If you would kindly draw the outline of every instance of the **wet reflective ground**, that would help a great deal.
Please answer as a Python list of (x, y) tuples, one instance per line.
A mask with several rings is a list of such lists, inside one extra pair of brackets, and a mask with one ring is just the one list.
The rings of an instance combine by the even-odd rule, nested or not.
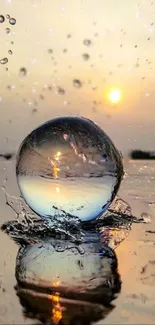
[[(152, 213), (151, 223), (133, 224), (129, 236), (114, 251), (102, 245), (102, 250), (95, 234), (90, 245), (90, 237), (88, 242), (84, 242), (80, 245), (76, 242), (72, 243), (69, 239), (62, 243), (60, 238), (45, 240), (37, 242), (34, 236), (31, 245), (25, 246), (26, 238), (22, 238), (19, 245), (15, 237), (16, 243), (2, 232), (1, 237), (2, 249), (0, 264), (1, 268), (1, 289), (0, 322), (27, 324), (38, 323), (38, 319), (43, 322), (55, 322), (59, 319), (60, 324), (89, 324), (93, 320), (102, 323), (131, 323), (131, 315), (136, 324), (147, 322), (153, 324), (154, 318), (153, 306), (154, 288), (154, 265), (153, 261), (154, 253), (154, 246), (153, 235), (150, 231), (155, 230), (153, 218), (154, 209), (153, 190), (149, 192), (150, 185), (148, 181), (153, 174), (154, 163), (141, 164), (132, 162), (127, 165), (129, 171), (122, 185), (120, 195), (132, 205), (134, 214), (139, 217), (142, 212)], [(7, 221), (4, 217), (7, 211), (8, 220), (13, 220), (13, 211), (5, 206), (3, 212), (1, 224)], [(10, 167), (9, 181), (7, 186), (10, 194), (16, 194), (14, 182), (10, 176), (12, 172)], [(111, 238), (110, 245), (115, 245), (112, 241), (115, 234), (109, 231), (106, 238)], [(78, 309), (75, 303), (75, 297), (78, 301)], [(59, 265), (58, 272), (56, 272), (56, 265)], [(57, 277), (59, 272), (62, 281)], [(16, 281), (14, 275), (16, 268)], [(20, 299), (22, 308), (19, 303)], [(117, 233), (117, 241), (119, 236)]]

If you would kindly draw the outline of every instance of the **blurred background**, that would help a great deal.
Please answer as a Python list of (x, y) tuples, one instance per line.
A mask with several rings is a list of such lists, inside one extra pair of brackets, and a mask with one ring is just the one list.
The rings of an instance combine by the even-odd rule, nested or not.
[(108, 134), (122, 153), (126, 156), (131, 149), (154, 150), (155, 96), (154, 88), (155, 76), (154, 50), (155, 46), (155, 2), (147, 0), (107, 0), (28, 0), (24, 1), (18, 0), (0, 0), (0, 101), (1, 127), (0, 152), (16, 151), (20, 143), (29, 132), (43, 122), (56, 116), (64, 116), (68, 115), (88, 117), (98, 123)]

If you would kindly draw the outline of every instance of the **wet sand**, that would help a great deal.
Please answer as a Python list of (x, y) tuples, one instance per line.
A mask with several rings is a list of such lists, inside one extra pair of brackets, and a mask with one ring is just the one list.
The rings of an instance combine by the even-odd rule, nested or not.
[[(128, 174), (125, 178), (121, 187), (119, 194), (121, 198), (126, 200), (132, 207), (134, 215), (139, 217), (142, 212), (148, 212), (151, 216), (151, 223), (145, 224), (133, 224), (129, 236), (120, 244), (116, 250), (122, 283), (122, 289), (117, 299), (113, 301), (114, 308), (105, 319), (97, 324), (155, 324), (155, 312), (154, 308), (155, 286), (155, 234), (146, 231), (155, 231), (155, 211), (153, 202), (155, 197), (155, 182), (153, 178), (155, 169), (154, 162), (129, 162), (125, 161), (125, 168)], [(16, 256), (19, 247), (5, 234), (1, 232), (0, 237), (1, 250), (0, 261), (0, 324), (37, 324), (40, 322), (29, 319), (25, 319), (22, 313), (22, 308), (14, 290), (14, 286), (16, 282), (14, 275)], [(14, 162), (6, 162), (8, 173), (7, 191), (14, 196), (19, 194), (14, 173)], [(15, 216), (12, 210), (5, 205), (4, 193), (1, 190), (0, 197), (1, 210), (0, 219), (0, 224), (8, 220), (12, 220)], [(3, 185), (4, 174), (1, 167), (0, 181)], [(150, 201), (153, 205), (148, 205)], [(3, 167), (3, 161), (0, 166)]]

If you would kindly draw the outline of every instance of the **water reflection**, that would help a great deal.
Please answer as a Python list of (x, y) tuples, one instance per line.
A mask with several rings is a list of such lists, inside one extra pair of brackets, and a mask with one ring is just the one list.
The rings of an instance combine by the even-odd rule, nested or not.
[(98, 232), (86, 232), (82, 243), (73, 242), (66, 238), (65, 240), (54, 238), (47, 238), (31, 244), (24, 243), (20, 248), (17, 255), (16, 266), (16, 276), (17, 282), (16, 291), (21, 303), (25, 315), (31, 318), (35, 318), (46, 324), (75, 324), (90, 324), (106, 317), (107, 315), (114, 307), (110, 302), (116, 298), (121, 288), (121, 284), (120, 277), (117, 270), (118, 266), (116, 254), (110, 247), (102, 245)]

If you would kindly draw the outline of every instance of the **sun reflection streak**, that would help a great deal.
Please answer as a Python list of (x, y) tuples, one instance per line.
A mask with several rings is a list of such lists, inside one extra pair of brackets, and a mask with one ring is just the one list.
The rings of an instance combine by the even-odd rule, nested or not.
[[(63, 308), (60, 303), (60, 294), (59, 292), (55, 292), (53, 295), (49, 295), (49, 299), (52, 300), (52, 316), (51, 314), (52, 321), (55, 325), (59, 324), (59, 322), (62, 318), (62, 314)], [(53, 287), (57, 287), (60, 283), (60, 281), (55, 281), (52, 283)]]
[(59, 166), (59, 161), (60, 163), (59, 159), (61, 155), (61, 152), (59, 151), (54, 155), (54, 159), (57, 161), (54, 161), (50, 159), (51, 163), (53, 167), (53, 174), (56, 180), (58, 177), (58, 173), (60, 170), (61, 169), (57, 166)]

